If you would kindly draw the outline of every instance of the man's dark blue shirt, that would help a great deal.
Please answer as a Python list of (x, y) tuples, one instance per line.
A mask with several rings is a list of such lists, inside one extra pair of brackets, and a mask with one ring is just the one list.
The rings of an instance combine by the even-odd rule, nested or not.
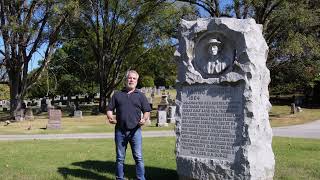
[(136, 128), (141, 118), (141, 113), (150, 112), (151, 108), (149, 103), (145, 95), (136, 89), (131, 93), (129, 95), (127, 90), (123, 88), (123, 90), (116, 92), (112, 97), (109, 102), (107, 109), (108, 111), (112, 111), (116, 108), (116, 117), (117, 121), (116, 128), (119, 128), (124, 130), (128, 130)]

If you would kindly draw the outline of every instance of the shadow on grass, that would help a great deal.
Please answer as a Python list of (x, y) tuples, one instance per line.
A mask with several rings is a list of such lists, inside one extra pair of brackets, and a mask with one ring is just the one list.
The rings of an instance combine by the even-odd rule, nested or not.
[[(58, 168), (58, 172), (65, 178), (63, 179), (68, 179), (68, 176), (71, 176), (79, 178), (90, 179), (104, 179), (111, 180), (111, 179), (104, 176), (99, 173), (107, 173), (114, 174), (115, 172), (115, 162), (109, 161), (98, 161), (86, 160), (88, 161), (76, 162), (72, 163), (73, 166), (76, 166), (82, 168), (73, 169), (65, 167), (60, 167)], [(178, 177), (176, 171), (174, 170), (162, 168), (152, 167), (147, 166), (145, 167), (146, 173), (146, 179), (151, 180), (159, 180), (168, 179), (173, 180), (178, 179)], [(127, 165), (126, 163), (125, 168), (125, 176), (130, 179), (135, 179), (135, 166), (133, 165)]]

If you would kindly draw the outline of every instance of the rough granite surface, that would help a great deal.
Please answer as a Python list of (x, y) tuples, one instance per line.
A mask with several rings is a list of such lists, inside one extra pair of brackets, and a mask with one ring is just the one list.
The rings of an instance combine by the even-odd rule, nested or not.
[[(177, 137), (176, 146), (176, 153), (177, 171), (180, 179), (212, 180), (239, 179), (265, 180), (269, 179), (273, 179), (275, 162), (274, 155), (272, 149), (272, 130), (270, 126), (268, 112), (271, 107), (269, 99), (268, 85), (270, 81), (269, 71), (266, 66), (266, 62), (268, 51), (268, 47), (262, 33), (262, 26), (258, 24), (252, 19), (216, 18), (201, 18), (194, 21), (188, 21), (182, 20), (180, 30), (179, 46), (175, 54), (178, 61), (178, 69), (176, 111), (176, 133)], [(241, 124), (241, 128), (237, 128), (238, 133), (237, 137), (241, 142), (235, 155), (235, 159), (231, 161), (224, 159), (187, 156), (181, 153), (181, 141), (182, 125), (184, 120), (182, 114), (183, 101), (184, 87), (196, 86), (199, 85), (228, 85), (232, 86), (237, 85), (243, 87), (243, 104)], [(201, 42), (212, 37), (217, 37), (224, 40), (226, 53), (226, 57), (233, 60), (225, 69), (222, 73), (214, 74), (207, 74), (196, 68), (196, 62), (203, 58), (201, 48)]]

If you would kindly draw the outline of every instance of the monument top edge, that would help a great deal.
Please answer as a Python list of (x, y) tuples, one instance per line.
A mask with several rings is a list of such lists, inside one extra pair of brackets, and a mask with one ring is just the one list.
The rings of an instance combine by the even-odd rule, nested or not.
[(204, 18), (198, 18), (195, 20), (189, 20), (181, 19), (182, 22), (196, 22), (194, 23), (201, 21), (218, 21), (222, 22), (226, 21), (227, 22), (232, 21), (247, 22), (252, 22), (256, 23), (255, 19), (251, 18), (241, 19), (230, 17), (206, 17)]

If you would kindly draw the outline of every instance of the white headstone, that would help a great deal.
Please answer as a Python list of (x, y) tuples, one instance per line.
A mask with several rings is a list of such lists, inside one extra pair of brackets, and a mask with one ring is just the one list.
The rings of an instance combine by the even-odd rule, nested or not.
[(77, 111), (74, 111), (74, 117), (77, 118), (83, 118), (82, 113), (83, 112), (79, 110), (75, 110)]
[(158, 105), (157, 118), (157, 124), (155, 124), (159, 127), (166, 126), (168, 126), (167, 119), (167, 105)]

